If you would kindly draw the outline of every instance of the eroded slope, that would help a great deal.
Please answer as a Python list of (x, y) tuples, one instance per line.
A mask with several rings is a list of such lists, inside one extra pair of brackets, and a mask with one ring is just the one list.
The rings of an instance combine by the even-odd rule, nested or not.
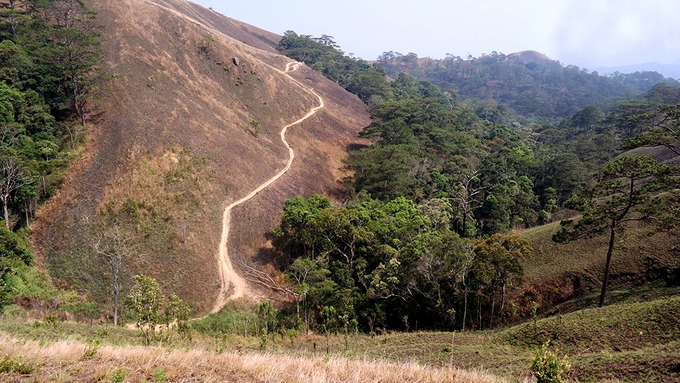
[[(33, 238), (54, 278), (91, 294), (100, 301), (108, 300), (111, 278), (108, 266), (95, 256), (91, 244), (113, 227), (123, 227), (135, 255), (126, 261), (123, 271), (124, 288), (134, 274), (143, 272), (159, 279), (165, 291), (175, 291), (204, 313), (215, 300), (220, 284), (216, 266), (223, 209), (275, 175), (287, 163), (288, 151), (277, 137), (281, 128), (316, 106), (317, 98), (282, 73), (289, 60), (274, 53), (271, 44), (274, 35), (234, 21), (185, 1), (93, 0), (86, 3), (97, 11), (107, 57), (107, 81), (91, 108), (91, 142), (85, 158), (76, 164), (58, 196), (42, 212)], [(356, 142), (356, 133), (368, 123), (368, 113), (359, 100), (304, 66), (293, 75), (327, 100), (326, 108), (288, 133), (289, 141), (296, 151), (296, 163), (280, 181), (234, 212), (231, 253), (248, 260), (266, 246), (265, 233), (275, 224), (284, 200), (298, 194), (325, 193), (338, 189), (340, 159), (348, 146)], [(248, 46), (241, 41), (250, 41), (260, 47)]]

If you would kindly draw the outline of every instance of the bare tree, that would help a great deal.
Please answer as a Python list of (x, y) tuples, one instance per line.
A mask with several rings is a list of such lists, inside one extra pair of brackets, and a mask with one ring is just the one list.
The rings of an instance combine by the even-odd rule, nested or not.
[(120, 291), (120, 281), (123, 262), (132, 256), (133, 252), (130, 248), (129, 243), (129, 239), (124, 236), (117, 225), (99, 236), (97, 240), (93, 245), (95, 252), (110, 266), (112, 274), (113, 280), (114, 312), (114, 326), (118, 326), (118, 303)]
[(467, 228), (468, 222), (468, 218), (472, 218), (472, 214), (475, 208), (477, 208), (481, 201), (480, 200), (481, 194), (486, 187), (479, 186), (480, 181), (478, 177), (480, 171), (476, 170), (471, 173), (462, 173), (459, 180), (457, 180), (453, 186), (454, 190), (454, 196), (453, 198), (457, 203), (459, 209), (461, 221), (462, 221), (461, 236), (465, 238), (468, 237)]
[(71, 148), (75, 150), (79, 140), (87, 131), (84, 124), (64, 124), (63, 127), (68, 135)]
[(7, 157), (0, 160), (0, 200), (3, 205), (3, 215), (7, 229), (10, 229), (9, 212), (8, 204), (12, 193), (21, 187), (21, 179), (24, 174), (23, 170), (19, 164), (11, 157)]
[(16, 0), (9, 0), (0, 6), (8, 11), (8, 18), (12, 31), (13, 36), (16, 38), (18, 21), (18, 15), (20, 15), (22, 11), (19, 10), (19, 8), (23, 2)]

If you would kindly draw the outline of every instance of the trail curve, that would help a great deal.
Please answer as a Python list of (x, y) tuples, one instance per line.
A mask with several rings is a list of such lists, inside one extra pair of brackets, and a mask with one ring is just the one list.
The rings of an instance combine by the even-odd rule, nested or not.
[[(319, 110), (324, 108), (324, 101), (313, 89), (308, 87), (291, 77), (288, 73), (297, 70), (301, 63), (297, 62), (288, 62), (284, 71), (277, 70), (282, 73), (288, 75), (291, 80), (316, 96), (319, 102), (319, 106), (313, 108), (301, 118), (283, 127), (280, 133), (280, 138), (289, 151), (289, 159), (285, 167), (278, 173), (244, 197), (232, 203), (225, 208), (223, 215), (223, 228), (219, 248), (218, 262), (221, 285), (217, 299), (210, 313), (216, 313), (225, 305), (228, 300), (243, 297), (247, 289), (247, 284), (244, 278), (237, 274), (234, 269), (228, 251), (228, 240), (230, 227), (231, 213), (232, 209), (241, 204), (247, 201), (266, 188), (286, 173), (290, 168), (295, 157), (295, 153), (286, 140), (285, 136), (288, 129), (289, 128), (302, 122), (312, 116)], [(233, 293), (228, 295), (232, 287)]]

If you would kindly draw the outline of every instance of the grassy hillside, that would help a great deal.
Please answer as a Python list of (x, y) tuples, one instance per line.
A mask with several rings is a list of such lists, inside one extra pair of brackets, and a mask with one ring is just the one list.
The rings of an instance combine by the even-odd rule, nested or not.
[(295, 72), (298, 84), (282, 73), (288, 59), (273, 52), (278, 36), (228, 18), (190, 2), (172, 0), (153, 2), (130, 0), (118, 2), (92, 0), (85, 3), (96, 12), (104, 43), (107, 79), (91, 106), (90, 142), (83, 159), (74, 165), (59, 194), (42, 209), (31, 236), (40, 261), (46, 266), (59, 286), (72, 286), (102, 304), (110, 301), (112, 277), (107, 265), (92, 250), (97, 238), (113, 230), (122, 230), (134, 255), (123, 264), (123, 289), (130, 288), (132, 275), (143, 272), (157, 278), (165, 291), (175, 291), (201, 313), (212, 304), (220, 287), (216, 263), (223, 208), (277, 173), (285, 164), (289, 156), (279, 137), (280, 128), (302, 116), (319, 101), (307, 88), (312, 88), (323, 97), (327, 108), (300, 126), (294, 127), (287, 137), (297, 152), (292, 170), (274, 186), (235, 212), (232, 240), (237, 255), (249, 261), (268, 245), (264, 234), (274, 226), (284, 200), (299, 194), (323, 193), (332, 194), (338, 186), (340, 161), (349, 146), (358, 143), (356, 133), (369, 122), (366, 107), (356, 98), (305, 67)]
[[(64, 382), (97, 381), (133, 382), (144, 381), (199, 382), (280, 382), (284, 381), (307, 382), (365, 382), (370, 381), (393, 382), (411, 382), (415, 381), (479, 383), (484, 382), (504, 382), (504, 379), (476, 370), (469, 371), (449, 366), (438, 367), (406, 360), (389, 361), (381, 358), (350, 356), (318, 354), (314, 355), (293, 351), (285, 345), (289, 340), (280, 340), (263, 350), (257, 337), (246, 338), (235, 336), (210, 338), (194, 333), (191, 339), (175, 338), (172, 342), (154, 346), (142, 346), (136, 331), (95, 325), (89, 326), (65, 322), (32, 322), (4, 317), (0, 324), (0, 381)], [(294, 341), (301, 344), (301, 338)]]
[[(596, 299), (587, 299), (590, 293), (600, 289), (608, 243), (606, 235), (575, 241), (565, 244), (559, 244), (552, 241), (552, 235), (559, 230), (559, 221), (550, 224), (522, 231), (520, 235), (529, 241), (535, 250), (533, 259), (524, 260), (524, 299), (532, 299), (546, 307), (577, 297), (583, 297), (582, 306), (570, 306), (573, 310), (596, 304)], [(617, 239), (612, 262), (611, 278), (613, 299), (622, 298), (621, 294), (616, 292), (617, 286), (628, 291), (628, 295), (635, 295), (636, 291), (640, 291), (640, 299), (645, 299), (644, 293), (650, 294), (650, 283), (655, 287), (648, 299), (664, 295), (663, 288), (670, 287), (669, 293), (674, 293), (673, 287), (680, 285), (678, 274), (680, 267), (677, 239), (665, 233), (656, 231), (655, 227), (641, 223), (630, 223)]]
[[(680, 355), (677, 351), (680, 344), (680, 300), (677, 296), (648, 302), (614, 305), (601, 309), (588, 309), (550, 318), (531, 321), (506, 329), (488, 332), (464, 333), (411, 333), (386, 335), (373, 338), (363, 337), (356, 339), (356, 346), (350, 342), (349, 352), (374, 358), (385, 358), (396, 361), (405, 360), (437, 366), (453, 366), (468, 369), (483, 369), (511, 379), (525, 379), (529, 368), (537, 349), (549, 339), (553, 348), (559, 349), (559, 355), (567, 354), (573, 367), (570, 377), (578, 381), (599, 381), (610, 379), (625, 381), (680, 381)], [(345, 349), (340, 338), (330, 348), (339, 351)], [(306, 352), (313, 353), (313, 344), (306, 344)]]
[[(239, 322), (232, 328), (224, 328), (225, 333), (207, 336), (194, 330), (192, 337), (183, 339), (176, 336), (172, 341), (149, 347), (141, 346), (142, 338), (133, 330), (75, 323), (26, 320), (21, 314), (0, 319), (0, 360), (18, 370), (22, 364), (30, 371), (23, 375), (18, 372), (0, 375), (4, 380), (64, 381), (114, 380), (118, 376), (123, 381), (153, 380), (164, 376), (171, 381), (309, 381), (380, 381), (391, 382), (414, 381), (469, 382), (505, 381), (529, 381), (529, 367), (539, 345), (550, 339), (552, 349), (559, 348), (559, 355), (567, 354), (572, 367), (571, 378), (577, 381), (650, 381), (680, 382), (680, 355), (677, 351), (680, 344), (680, 297), (671, 297), (642, 303), (618, 304), (601, 309), (588, 309), (545, 319), (532, 320), (510, 328), (493, 331), (457, 333), (403, 333), (372, 336), (354, 334), (329, 336), (292, 334), (264, 337), (239, 335)], [(231, 305), (221, 316), (237, 314), (227, 312), (244, 307)]]

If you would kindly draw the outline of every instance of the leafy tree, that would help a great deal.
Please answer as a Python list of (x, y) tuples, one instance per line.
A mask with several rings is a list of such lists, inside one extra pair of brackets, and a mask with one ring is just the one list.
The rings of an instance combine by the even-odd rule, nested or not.
[(639, 115), (634, 117), (635, 120), (643, 120), (647, 125), (651, 125), (644, 131), (625, 143), (625, 147), (630, 148), (644, 146), (663, 146), (670, 150), (677, 155), (680, 155), (680, 104), (676, 105), (663, 105), (659, 106), (657, 112)]
[(571, 122), (573, 126), (582, 131), (591, 131), (598, 127), (602, 121), (605, 117), (604, 113), (595, 105), (591, 105), (574, 114), (571, 118)]
[(537, 353), (532, 363), (531, 368), (532, 375), (536, 377), (537, 383), (560, 383), (566, 380), (571, 367), (571, 366), (566, 355), (561, 359), (558, 358), (558, 350), (552, 351), (549, 350), (549, 341), (541, 346), (541, 348)]
[(98, 35), (91, 24), (94, 14), (79, 0), (56, 0), (48, 3), (48, 5), (42, 8), (43, 19), (48, 25), (45, 36), (49, 44), (38, 51), (40, 60), (54, 72), (60, 73), (61, 77), (55, 79), (56, 85), (68, 90), (71, 106), (83, 125), (85, 125), (85, 108), (87, 101), (86, 95), (97, 81), (96, 76), (97, 72), (96, 67), (103, 57)]
[(165, 324), (169, 330), (173, 326), (175, 326), (178, 332), (184, 337), (188, 336), (190, 328), (189, 320), (191, 313), (189, 306), (182, 301), (175, 293), (169, 295), (167, 299), (167, 306), (165, 309)]
[(314, 259), (323, 251), (316, 240), (312, 219), (323, 209), (330, 207), (330, 200), (326, 197), (318, 195), (313, 195), (309, 199), (305, 199), (299, 196), (286, 201), (284, 205), (284, 212), (280, 226), (274, 230), (274, 246), (285, 251), (290, 254), (303, 255), (307, 258)]
[(584, 215), (578, 221), (570, 220), (565, 220), (561, 222), (562, 229), (552, 237), (555, 242), (565, 242), (585, 237), (589, 237), (609, 232), (609, 241), (599, 306), (604, 307), (607, 288), (615, 242), (616, 233), (623, 229), (627, 222), (647, 219), (648, 215), (642, 214), (645, 204), (650, 203), (657, 204), (659, 200), (650, 201), (654, 191), (663, 186), (654, 181), (669, 170), (667, 165), (660, 164), (650, 157), (646, 156), (636, 157), (629, 157), (623, 156), (609, 163), (600, 173), (597, 184), (592, 188), (586, 190), (576, 197), (568, 201), (565, 206), (579, 211)]
[[(420, 58), (414, 53), (403, 55), (397, 52), (385, 52), (377, 59), (390, 77), (397, 78), (402, 72), (415, 76), (418, 81), (430, 81), (443, 89), (454, 88), (463, 98), (474, 99), (475, 108), (481, 118), (493, 122), (503, 122), (506, 117), (514, 115), (528, 118), (551, 119), (568, 117), (581, 110), (593, 105), (602, 108), (617, 100), (628, 99), (647, 91), (658, 82), (677, 86), (678, 82), (654, 72), (631, 74), (619, 74), (606, 77), (591, 73), (575, 66), (563, 66), (560, 62), (540, 59), (528, 62), (517, 55), (506, 55), (496, 52), (466, 59), (454, 56), (449, 56), (443, 60)], [(494, 102), (504, 106), (500, 108), (494, 108)], [(481, 102), (489, 100), (493, 103)]]
[(523, 274), (523, 272), (520, 260), (533, 256), (533, 249), (526, 240), (516, 235), (510, 235), (494, 234), (488, 238), (477, 241), (475, 248), (476, 258), (476, 262), (483, 264), (480, 266), (488, 269), (487, 275), (490, 275), (491, 291), (492, 296), (489, 326), (493, 326), (496, 302), (496, 292), (499, 286), (501, 289), (501, 312), (504, 308), (505, 300), (506, 286), (514, 281), (520, 281)]
[(338, 44), (334, 41), (332, 36), (324, 35), (320, 37), (313, 37), (309, 35), (300, 35), (290, 30), (285, 32), (277, 47), (280, 52), (298, 61), (304, 62), (313, 69), (318, 71), (331, 80), (358, 96), (363, 101), (367, 103), (374, 98), (382, 99), (391, 97), (390, 87), (388, 83), (383, 68), (378, 64), (370, 65), (365, 61), (344, 55)]
[(324, 239), (324, 251), (330, 257), (340, 260), (345, 263), (351, 268), (361, 249), (364, 245), (371, 242), (374, 235), (366, 225), (370, 219), (368, 211), (360, 206), (340, 209), (332, 208), (327, 208), (321, 211), (317, 217), (313, 221), (319, 232), (319, 237)]
[(408, 195), (416, 188), (417, 180), (409, 176), (409, 172), (413, 167), (413, 160), (414, 154), (411, 147), (404, 145), (376, 145), (353, 152), (350, 157), (344, 160), (345, 169), (352, 172), (353, 176), (350, 181), (356, 191), (364, 190), (370, 193), (373, 197), (381, 199), (389, 199), (404, 195)]
[[(552, 189), (551, 196), (554, 192), (555, 205), (560, 206), (573, 195), (574, 192), (586, 186), (590, 177), (587, 169), (583, 162), (573, 153), (566, 151), (555, 151), (546, 153), (535, 174), (535, 188), (538, 195), (544, 195), (548, 189)], [(545, 204), (548, 200), (544, 197), (542, 202)]]
[[(97, 66), (103, 57), (99, 45), (99, 37), (93, 24), (94, 14), (79, 0), (24, 1), (12, 0), (1, 6), (5, 9), (0, 14), (0, 157), (4, 159), (6, 165), (19, 165), (6, 167), (4, 181), (17, 180), (6, 184), (3, 191), (4, 217), (8, 226), (13, 214), (19, 217), (16, 227), (27, 226), (39, 203), (49, 197), (57, 188), (64, 174), (63, 170), (71, 161), (64, 161), (75, 147), (83, 129), (71, 127), (85, 121), (85, 107), (91, 89), (97, 82)], [(70, 148), (61, 144), (66, 137), (70, 137), (71, 144)], [(18, 178), (12, 175), (21, 174)]]
[(143, 275), (137, 275), (134, 277), (135, 283), (126, 297), (126, 305), (136, 319), (136, 325), (141, 331), (144, 337), (145, 343), (149, 344), (153, 341), (167, 339), (167, 336), (162, 333), (165, 331), (169, 331), (173, 324), (177, 326), (180, 331), (186, 331), (188, 324), (188, 317), (189, 313), (188, 308), (176, 295), (172, 295), (166, 300), (156, 280), (153, 278)]
[(330, 272), (324, 259), (314, 260), (302, 257), (299, 257), (287, 268), (286, 273), (288, 279), (293, 285), (293, 291), (295, 291), (296, 307), (296, 316), (299, 323), (301, 309), (303, 314), (306, 331), (310, 331), (310, 323), (311, 319), (310, 306), (308, 299), (313, 300), (320, 295), (319, 292), (334, 287), (329, 283), (328, 278)]
[(384, 71), (382, 71), (375, 65), (352, 74), (346, 88), (350, 92), (355, 94), (364, 102), (368, 104), (372, 97), (379, 97), (382, 99), (389, 99), (392, 97), (390, 87), (386, 81)]
[(450, 203), (444, 198), (432, 198), (422, 203), (417, 206), (417, 213), (424, 218), (429, 221), (431, 228), (436, 231), (445, 231), (450, 229), (450, 223), (452, 219), (452, 208)]
[(156, 326), (162, 323), (162, 314), (163, 298), (161, 290), (156, 280), (150, 277), (143, 275), (137, 275), (134, 277), (135, 283), (126, 298), (125, 304), (136, 318), (136, 325), (141, 331), (147, 344), (157, 339)]
[(606, 119), (606, 123), (616, 127), (618, 131), (624, 139), (630, 139), (643, 132), (646, 119), (639, 116), (654, 112), (655, 106), (648, 100), (633, 100), (631, 101), (625, 101), (617, 104), (609, 114)]
[[(468, 296), (470, 289), (481, 286), (493, 286), (504, 293), (504, 287), (516, 280), (518, 263), (504, 262), (492, 257), (481, 258), (475, 254), (473, 243), (449, 230), (450, 208), (447, 200), (434, 198), (417, 205), (406, 197), (398, 197), (386, 203), (372, 199), (362, 192), (356, 202), (340, 207), (327, 206), (320, 209), (309, 209), (320, 197), (314, 196), (306, 200), (298, 197), (289, 201), (273, 242), (276, 248), (292, 261), (281, 263), (291, 287), (285, 290), (294, 292), (298, 322), (303, 315), (307, 328), (321, 328), (329, 317), (323, 317), (319, 308), (332, 307), (344, 324), (359, 319), (371, 332), (377, 327), (402, 328), (416, 322), (424, 328), (465, 328), (467, 320)], [(288, 226), (295, 211), (306, 218), (302, 220), (306, 235), (298, 236), (299, 229)], [(504, 242), (511, 254), (514, 250), (509, 239)], [(506, 300), (504, 294), (500, 302), (502, 308)], [(482, 276), (481, 269), (490, 271)], [(305, 250), (313, 247), (316, 251)], [(497, 264), (495, 269), (491, 260)]]
[(263, 301), (258, 307), (257, 313), (259, 321), (262, 323), (263, 329), (265, 335), (271, 333), (276, 325), (276, 321), (277, 311), (275, 307), (268, 301)]
[(512, 198), (512, 191), (508, 186), (501, 184), (495, 184), (488, 192), (480, 209), (478, 210), (477, 219), (480, 223), (480, 229), (483, 234), (491, 234), (506, 231), (510, 228), (511, 222), (511, 210), (515, 203)]

